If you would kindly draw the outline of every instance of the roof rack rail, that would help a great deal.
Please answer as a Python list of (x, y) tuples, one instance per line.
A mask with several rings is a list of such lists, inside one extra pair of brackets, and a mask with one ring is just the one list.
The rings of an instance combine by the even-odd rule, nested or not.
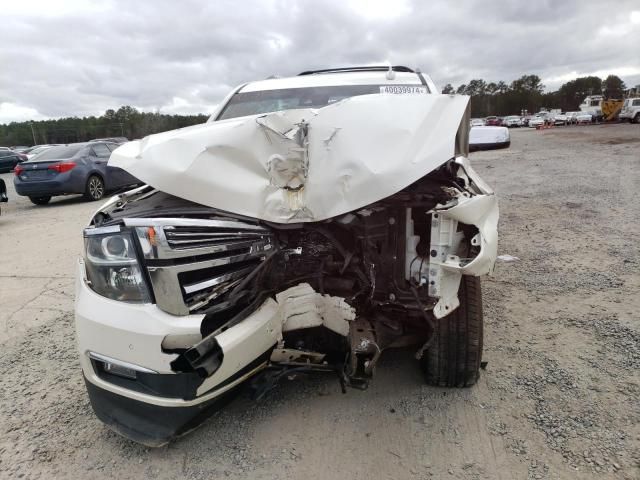
[[(305, 71), (298, 74), (298, 76), (329, 73), (361, 72), (365, 72), (376, 71), (385, 72), (389, 70), (390, 66), (358, 66), (356, 67), (348, 67), (314, 70)], [(414, 70), (405, 66), (392, 66), (391, 69), (396, 72), (416, 73)]]

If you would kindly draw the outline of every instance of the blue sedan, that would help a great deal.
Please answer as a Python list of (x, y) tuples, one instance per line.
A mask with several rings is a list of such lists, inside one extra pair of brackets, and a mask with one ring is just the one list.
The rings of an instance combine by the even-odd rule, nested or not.
[(47, 204), (52, 196), (72, 194), (83, 194), (87, 200), (100, 200), (108, 190), (115, 190), (139, 184), (140, 181), (120, 168), (109, 166), (108, 161), (112, 151), (120, 145), (116, 143), (108, 142), (89, 142), (55, 146), (50, 148), (37, 155), (28, 161), (22, 163), (14, 169), (15, 176), (14, 183), (16, 191), (19, 195), (26, 196), (35, 204), (40, 205)]

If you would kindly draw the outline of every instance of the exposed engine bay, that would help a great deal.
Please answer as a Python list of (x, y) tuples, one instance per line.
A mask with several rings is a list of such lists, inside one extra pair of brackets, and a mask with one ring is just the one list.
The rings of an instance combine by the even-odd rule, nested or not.
[(453, 312), (459, 306), (458, 291), (462, 274), (479, 275), (490, 272), (496, 253), (497, 204), (494, 196), (474, 173), (465, 157), (456, 157), (394, 195), (357, 210), (324, 221), (283, 224), (248, 218), (199, 205), (145, 186), (116, 198), (94, 216), (94, 227), (122, 224), (135, 228), (156, 305), (172, 314), (202, 314), (201, 338), (162, 342), (165, 353), (176, 355), (170, 367), (180, 373), (196, 372), (203, 382), (216, 373), (225, 358), (216, 337), (265, 305), (273, 304), (276, 320), (270, 324), (263, 364), (273, 373), (267, 383), (292, 370), (337, 372), (343, 385), (365, 388), (384, 349), (414, 345), (417, 359), (428, 349), (434, 334), (434, 321)]

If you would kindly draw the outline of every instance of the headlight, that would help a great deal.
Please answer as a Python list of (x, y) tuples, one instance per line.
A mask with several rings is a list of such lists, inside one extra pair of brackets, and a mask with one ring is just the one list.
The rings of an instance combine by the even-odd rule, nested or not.
[(121, 232), (119, 226), (114, 227), (96, 228), (86, 229), (84, 233), (85, 241), (85, 262), (88, 282), (90, 287), (97, 293), (108, 298), (121, 301), (135, 303), (150, 303), (150, 297), (137, 258), (132, 235), (128, 231)]

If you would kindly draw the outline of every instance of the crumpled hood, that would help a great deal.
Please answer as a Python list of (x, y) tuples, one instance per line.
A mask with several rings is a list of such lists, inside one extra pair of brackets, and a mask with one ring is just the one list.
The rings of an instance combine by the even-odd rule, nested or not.
[(279, 223), (320, 221), (358, 209), (396, 193), (452, 158), (455, 153), (455, 138), (470, 97), (443, 95), (391, 95), (377, 94), (353, 97), (320, 109), (291, 110), (213, 122), (153, 135), (123, 145), (113, 152), (108, 164), (124, 169), (142, 181), (162, 191), (198, 203), (233, 213)]

